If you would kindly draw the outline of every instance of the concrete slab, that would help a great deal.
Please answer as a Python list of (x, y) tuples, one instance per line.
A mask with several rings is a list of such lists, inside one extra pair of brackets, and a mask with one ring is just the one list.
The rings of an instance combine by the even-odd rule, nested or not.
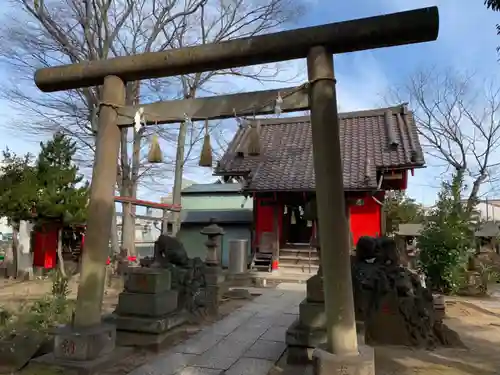
[(172, 375), (176, 374), (187, 366), (193, 361), (196, 356), (191, 354), (175, 353), (168, 353), (167, 355), (161, 356), (150, 362), (132, 371), (127, 375)]
[(183, 343), (175, 347), (175, 351), (180, 353), (193, 354), (201, 354), (217, 344), (217, 343), (225, 338), (225, 335), (207, 333), (195, 335)]
[(290, 314), (284, 313), (278, 316), (277, 316), (273, 322), (273, 326), (280, 327), (288, 327), (296, 321), (297, 317), (295, 314)]
[(225, 371), (221, 370), (212, 369), (193, 367), (189, 366), (184, 368), (177, 373), (175, 374), (178, 375), (223, 375)]
[(214, 356), (210, 350), (203, 354), (196, 357), (191, 364), (191, 366), (211, 369), (226, 370), (232, 366), (238, 359), (238, 357), (218, 356)]
[(274, 365), (274, 361), (266, 360), (262, 359), (246, 358), (241, 358), (232, 366), (225, 372), (225, 375), (267, 375), (269, 371)]
[(134, 370), (130, 375), (267, 375), (277, 359), (282, 355), (285, 349), (285, 335), (288, 323), (297, 316), (286, 314), (292, 305), (298, 309), (298, 305), (305, 297), (305, 284), (301, 290), (274, 290), (268, 289), (259, 291), (262, 295), (231, 314), (195, 335), (183, 343), (173, 348), (153, 361)]
[(258, 340), (242, 355), (247, 358), (265, 359), (268, 360), (277, 361), (282, 355), (286, 349), (286, 344), (282, 342), (271, 341), (265, 340)]
[(287, 329), (288, 327), (285, 326), (281, 327), (277, 326), (279, 327), (272, 327), (267, 330), (261, 337), (261, 339), (266, 340), (272, 341), (285, 342)]
[(253, 344), (256, 340), (241, 339), (236, 337), (228, 337), (218, 343), (206, 352), (206, 354), (216, 357), (221, 357), (240, 358)]

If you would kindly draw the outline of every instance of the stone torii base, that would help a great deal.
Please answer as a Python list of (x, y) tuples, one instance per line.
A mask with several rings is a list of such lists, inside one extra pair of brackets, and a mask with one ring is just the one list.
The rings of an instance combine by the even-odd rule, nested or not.
[(54, 331), (54, 351), (50, 353), (37, 358), (30, 362), (30, 366), (40, 370), (35, 372), (40, 374), (47, 373), (47, 370), (53, 370), (56, 368), (63, 368), (65, 373), (75, 373), (79, 375), (95, 375), (131, 354), (133, 348), (119, 347), (115, 347), (116, 333), (116, 329), (114, 325), (103, 324), (86, 328), (78, 328), (67, 326), (59, 328)]

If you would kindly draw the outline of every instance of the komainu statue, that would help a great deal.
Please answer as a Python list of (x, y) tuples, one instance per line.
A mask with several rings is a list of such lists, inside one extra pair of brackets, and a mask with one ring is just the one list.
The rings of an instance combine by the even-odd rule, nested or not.
[(163, 234), (161, 234), (155, 242), (153, 258), (142, 262), (143, 266), (155, 268), (165, 268), (171, 270), (172, 284), (172, 288), (178, 290), (179, 295), (178, 306), (192, 312), (197, 309), (204, 307), (204, 295), (203, 291), (206, 286), (205, 277), (205, 264), (199, 257), (189, 258), (185, 249), (181, 241), (174, 237)]
[(356, 247), (356, 255), (352, 262), (352, 271), (356, 318), (360, 321), (364, 321), (365, 329), (365, 337), (367, 344), (378, 344), (401, 345), (430, 348), (440, 345), (449, 346), (463, 346), (457, 334), (444, 325), (435, 310), (433, 296), (430, 290), (423, 286), (418, 274), (402, 265), (396, 243), (393, 239), (387, 238), (360, 237)]

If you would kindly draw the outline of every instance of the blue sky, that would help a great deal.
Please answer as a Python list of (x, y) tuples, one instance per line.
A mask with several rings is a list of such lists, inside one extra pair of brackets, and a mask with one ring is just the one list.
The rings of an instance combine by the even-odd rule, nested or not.
[[(336, 68), (339, 105), (342, 111), (374, 107), (384, 103), (384, 97), (389, 87), (402, 83), (409, 74), (422, 67), (438, 66), (472, 70), (485, 77), (497, 75), (498, 65), (495, 47), (500, 44), (500, 38), (495, 35), (495, 24), (500, 22), (500, 13), (495, 13), (485, 9), (482, 0), (465, 1), (449, 0), (434, 1), (418, 0), (409, 1), (399, 0), (351, 0), (347, 1), (331, 0), (308, 0), (308, 13), (300, 18), (297, 26), (302, 27), (411, 9), (434, 5), (438, 5), (440, 14), (440, 32), (437, 42), (346, 54), (336, 57)], [(409, 195), (428, 205), (434, 201), (437, 186), (440, 179), (436, 169), (431, 165), (425, 170), (418, 170), (409, 183)], [(0, 148), (7, 146), (17, 152), (36, 152), (39, 139), (28, 140), (20, 138), (18, 134), (4, 134), (0, 138)], [(291, 62), (287, 71), (299, 74), (298, 80), (306, 79), (303, 62)], [(1, 127), (14, 117), (6, 102), (0, 102), (2, 113)], [(195, 173), (187, 177), (194, 178), (203, 176)], [(255, 89), (245, 85), (246, 90)], [(266, 88), (259, 85), (256, 89)], [(0, 79), (6, 79), (0, 73)]]

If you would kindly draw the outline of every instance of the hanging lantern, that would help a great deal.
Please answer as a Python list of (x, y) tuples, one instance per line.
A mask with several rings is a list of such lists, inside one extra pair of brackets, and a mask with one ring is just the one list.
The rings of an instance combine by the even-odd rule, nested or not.
[(211, 169), (213, 162), (212, 153), (212, 149), (210, 135), (208, 129), (208, 120), (205, 120), (205, 134), (202, 147), (199, 163), (199, 166), (204, 167), (210, 167)]
[(163, 157), (161, 149), (159, 143), (158, 137), (157, 135), (153, 135), (148, 155), (148, 162), (151, 163), (162, 163), (163, 161)]
[(248, 147), (247, 151), (248, 155), (252, 156), (256, 156), (260, 155), (261, 150), (260, 137), (260, 121), (255, 121), (250, 125), (248, 137)]

